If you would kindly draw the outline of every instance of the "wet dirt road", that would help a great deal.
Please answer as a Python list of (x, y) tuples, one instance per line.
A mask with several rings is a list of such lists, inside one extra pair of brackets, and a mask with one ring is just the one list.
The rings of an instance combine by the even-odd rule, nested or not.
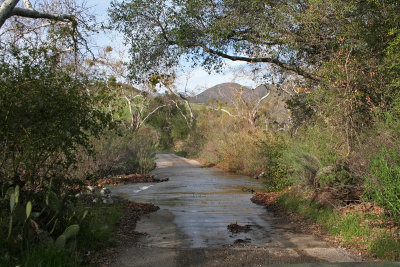
[[(216, 168), (204, 168), (196, 161), (187, 159), (168, 153), (159, 153), (157, 157), (157, 167), (152, 173), (158, 178), (169, 178), (168, 182), (152, 184), (136, 184), (120, 186), (113, 189), (113, 194), (119, 195), (134, 201), (152, 203), (159, 206), (160, 210), (144, 217), (137, 223), (136, 231), (148, 233), (143, 236), (135, 247), (125, 249), (118, 258), (115, 266), (262, 266), (274, 264), (340, 262), (352, 262), (361, 260), (349, 254), (345, 250), (330, 247), (324, 242), (310, 235), (293, 232), (293, 227), (278, 220), (263, 207), (254, 204), (250, 201), (251, 195), (248, 190), (260, 191), (263, 187), (257, 181), (244, 176), (228, 174)], [(241, 225), (250, 225), (251, 230), (245, 233), (234, 234), (228, 231), (227, 226), (233, 223), (237, 223)], [(240, 239), (247, 243), (234, 245), (234, 241)]]

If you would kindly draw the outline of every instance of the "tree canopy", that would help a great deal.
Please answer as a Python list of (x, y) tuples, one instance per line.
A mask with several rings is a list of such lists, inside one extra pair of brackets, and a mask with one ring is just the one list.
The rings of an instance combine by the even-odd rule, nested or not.
[[(352, 38), (364, 42), (358, 44), (359, 48), (381, 39), (382, 48), (388, 41), (387, 30), (398, 23), (398, 19), (392, 20), (399, 8), (397, 1), (389, 0), (382, 1), (364, 0), (341, 1), (331, 0), (222, 0), (194, 0), (184, 1), (180, 0), (164, 1), (130, 0), (118, 1), (114, 0), (109, 11), (112, 21), (117, 29), (123, 33), (131, 51), (131, 75), (138, 80), (145, 78), (148, 73), (162, 72), (178, 64), (183, 57), (189, 58), (194, 65), (200, 64), (208, 70), (219, 70), (223, 65), (222, 59), (237, 60), (252, 63), (260, 62), (269, 63), (281, 70), (293, 72), (308, 79), (319, 81), (318, 68), (336, 53), (342, 40)], [(369, 31), (373, 27), (374, 31)]]

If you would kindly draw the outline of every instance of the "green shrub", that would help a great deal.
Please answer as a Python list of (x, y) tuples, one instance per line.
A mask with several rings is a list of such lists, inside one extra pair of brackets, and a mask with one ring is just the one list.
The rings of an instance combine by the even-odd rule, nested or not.
[(393, 149), (383, 149), (378, 155), (372, 158), (369, 170), (370, 170), (370, 175), (365, 178), (365, 184), (364, 199), (374, 201), (388, 210), (391, 211), (396, 218), (400, 218), (400, 151)]
[(66, 267), (79, 266), (74, 258), (71, 258), (71, 254), (65, 250), (61, 250), (57, 248), (49, 247), (35, 247), (23, 253), (26, 254), (22, 258), (21, 262), (18, 262), (18, 265), (22, 267)]
[[(290, 170), (289, 175), (289, 179), (293, 184), (297, 184), (311, 188), (317, 187), (332, 186), (348, 183), (349, 174), (345, 172), (341, 166), (341, 162), (346, 157), (342, 136), (333, 129), (321, 122), (316, 124), (298, 131), (298, 135), (287, 141), (287, 146), (282, 155), (282, 163)], [(328, 168), (330, 171), (325, 173)]]
[(7, 181), (16, 184), (34, 186), (46, 186), (50, 179), (57, 180), (65, 180), (68, 175), (68, 167), (72, 167), (76, 160), (76, 148), (90, 149), (89, 137), (97, 135), (108, 123), (108, 118), (101, 110), (94, 107), (94, 101), (85, 90), (91, 83), (90, 78), (74, 76), (57, 66), (58, 55), (44, 49), (31, 49), (23, 51), (15, 50), (12, 58), (0, 57), (0, 145), (2, 153), (0, 155), (0, 183)]
[[(177, 141), (185, 139), (189, 132), (190, 128), (190, 117), (186, 107), (182, 102), (176, 105), (178, 106), (172, 105), (166, 106), (158, 110), (158, 112), (149, 118), (147, 124), (153, 127), (157, 131), (158, 149), (163, 150), (169, 150), (173, 149)], [(174, 97), (166, 95), (164, 99), (160, 98), (155, 98), (155, 102), (163, 102), (167, 103), (169, 97)], [(179, 101), (175, 99), (174, 101)]]
[(285, 140), (283, 136), (277, 133), (265, 132), (265, 137), (258, 143), (259, 149), (259, 154), (267, 160), (264, 166), (263, 181), (266, 187), (267, 191), (273, 192), (280, 191), (287, 186), (292, 185), (288, 179), (288, 169), (286, 165), (282, 162), (282, 156), (285, 149), (287, 145)]
[(123, 204), (119, 203), (112, 206), (101, 206), (103, 205), (95, 206), (90, 209), (88, 214), (85, 220), (81, 224), (81, 229), (77, 237), (78, 245), (79, 250), (91, 251), (101, 249), (113, 244), (112, 237), (114, 233), (115, 224), (121, 216), (122, 212), (122, 205)]
[(350, 214), (344, 216), (338, 217), (335, 218), (336, 222), (332, 225), (331, 232), (337, 235), (339, 235), (345, 240), (349, 242), (358, 242), (353, 238), (357, 237), (367, 236), (370, 232), (364, 225), (362, 225), (363, 220), (363, 216), (361, 214), (357, 213), (348, 213)]

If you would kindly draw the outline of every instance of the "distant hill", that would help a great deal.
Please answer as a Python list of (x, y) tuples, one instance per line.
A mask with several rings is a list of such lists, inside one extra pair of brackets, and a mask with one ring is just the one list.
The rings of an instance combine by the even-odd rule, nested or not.
[(233, 103), (232, 102), (233, 100), (235, 95), (241, 87), (245, 90), (249, 90), (249, 88), (248, 88), (236, 83), (222, 83), (217, 85), (216, 85), (191, 98), (191, 102), (198, 103), (206, 103), (213, 99), (219, 100), (223, 102)]
[(196, 103), (206, 103), (214, 99), (219, 100), (223, 102), (232, 103), (239, 90), (243, 90), (244, 98), (248, 100), (256, 100), (262, 97), (268, 92), (269, 88), (265, 85), (261, 85), (254, 89), (249, 88), (241, 85), (237, 83), (221, 83), (206, 90), (201, 93), (190, 99), (191, 102)]

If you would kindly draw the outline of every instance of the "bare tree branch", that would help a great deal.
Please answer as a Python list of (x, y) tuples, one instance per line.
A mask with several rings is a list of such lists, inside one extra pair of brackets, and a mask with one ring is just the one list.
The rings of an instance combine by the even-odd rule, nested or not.
[(0, 29), (7, 19), (13, 16), (17, 16), (29, 18), (40, 19), (47, 19), (56, 21), (71, 22), (75, 26), (77, 22), (74, 16), (66, 14), (52, 14), (38, 11), (34, 10), (29, 0), (23, 0), (24, 4), (26, 8), (15, 7), (20, 0), (5, 0), (0, 7)]
[[(195, 119), (196, 119), (192, 108), (188, 100), (187, 96), (179, 92), (177, 92), (171, 88), (171, 87), (168, 83), (168, 81), (166, 81), (163, 79), (161, 79), (161, 83), (170, 93), (183, 100), (188, 108), (189, 109), (190, 117), (190, 123), (192, 124)], [(185, 116), (185, 120), (187, 120), (186, 118)], [(186, 91), (186, 88), (185, 89)]]
[(262, 101), (270, 95), (270, 92), (269, 92), (261, 98), (259, 100), (253, 109), (252, 116), (252, 118), (255, 118), (257, 113), (259, 109), (259, 107)]
[(161, 105), (157, 107), (154, 110), (147, 114), (147, 116), (143, 119), (142, 120), (139, 124), (138, 128), (136, 129), (138, 129), (146, 122), (148, 118), (156, 112), (157, 112), (157, 110), (163, 107), (168, 106), (166, 105)]
[(187, 118), (184, 114), (179, 106), (177, 101), (172, 100), (172, 101), (175, 105), (176, 107), (179, 111), (183, 118), (184, 118), (187, 125), (190, 126), (189, 122), (188, 122)]
[(56, 15), (48, 13), (45, 13), (34, 10), (23, 8), (15, 7), (10, 14), (10, 18), (12, 16), (19, 16), (29, 18), (39, 19), (39, 18), (52, 20), (59, 21), (68, 22), (68, 21), (73, 23), (73, 25), (77, 23), (74, 17), (71, 15), (66, 14)]

